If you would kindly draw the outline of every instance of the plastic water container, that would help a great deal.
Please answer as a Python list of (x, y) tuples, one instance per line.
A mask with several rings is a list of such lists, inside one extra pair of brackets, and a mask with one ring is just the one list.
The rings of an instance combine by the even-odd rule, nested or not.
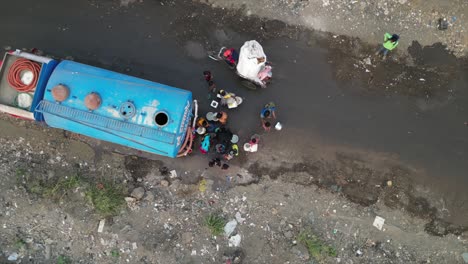
[(282, 124), (279, 122), (277, 122), (276, 126), (275, 124), (275, 128), (278, 132), (279, 131), (282, 129)]

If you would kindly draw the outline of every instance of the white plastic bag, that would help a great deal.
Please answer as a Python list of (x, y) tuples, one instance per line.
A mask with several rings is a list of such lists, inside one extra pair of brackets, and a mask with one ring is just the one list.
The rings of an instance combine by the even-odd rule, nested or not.
[(259, 73), (263, 68), (267, 60), (266, 56), (261, 45), (255, 40), (246, 41), (240, 50), (239, 59), (236, 69), (239, 75), (247, 79), (252, 80), (256, 82), (261, 82), (258, 76)]

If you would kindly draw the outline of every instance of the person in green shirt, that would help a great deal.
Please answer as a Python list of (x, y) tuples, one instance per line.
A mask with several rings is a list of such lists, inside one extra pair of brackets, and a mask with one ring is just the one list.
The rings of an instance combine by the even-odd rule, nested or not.
[(382, 46), (376, 53), (376, 55), (383, 53), (383, 59), (385, 59), (387, 55), (387, 53), (395, 48), (398, 44), (399, 36), (396, 34), (390, 35), (392, 34), (386, 33), (385, 32), (384, 38), (384, 42)]

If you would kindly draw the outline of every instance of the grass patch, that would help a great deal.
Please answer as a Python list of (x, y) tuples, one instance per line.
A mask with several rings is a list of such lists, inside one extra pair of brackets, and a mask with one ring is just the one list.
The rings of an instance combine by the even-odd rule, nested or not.
[(17, 239), (14, 244), (13, 247), (19, 250), (25, 247), (26, 246), (26, 242), (22, 239)]
[(116, 215), (119, 212), (125, 201), (124, 198), (124, 191), (123, 187), (113, 183), (109, 182), (104, 182), (89, 187), (86, 195), (98, 213), (104, 217)]
[(212, 235), (216, 236), (222, 234), (224, 230), (224, 227), (226, 223), (225, 219), (217, 214), (209, 214), (205, 219), (204, 223), (210, 230), (212, 234)]
[(57, 259), (57, 264), (71, 264), (72, 262), (70, 258), (66, 256), (62, 255), (60, 255)]
[(68, 176), (70, 177), (60, 178), (55, 182), (51, 184), (46, 184), (46, 186), (44, 186), (43, 191), (44, 196), (51, 197), (62, 197), (70, 190), (77, 187), (81, 184), (81, 179), (77, 176)]
[(116, 249), (112, 249), (111, 252), (110, 251), (112, 257), (117, 258), (121, 255), (120, 254), (118, 250)]
[(315, 235), (310, 231), (304, 231), (299, 234), (298, 241), (304, 244), (307, 248), (310, 255), (315, 259), (319, 261), (322, 261), (328, 257), (336, 257), (337, 255), (336, 249), (333, 247), (328, 245), (321, 239)]

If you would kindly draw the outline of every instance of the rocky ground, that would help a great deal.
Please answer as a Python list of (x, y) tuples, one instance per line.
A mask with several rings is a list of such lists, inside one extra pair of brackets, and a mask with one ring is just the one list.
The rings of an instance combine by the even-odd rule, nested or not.
[[(419, 195), (425, 191), (414, 189), (407, 175), (413, 172), (396, 164), (389, 170), (381, 164), (391, 164), (391, 158), (364, 163), (354, 156), (342, 152), (335, 160), (323, 156), (321, 160), (292, 164), (275, 162), (293, 154), (286, 151), (277, 155), (268, 155), (268, 148), (263, 149), (264, 154), (242, 158), (227, 171), (190, 164), (204, 162), (205, 157), (195, 156), (183, 164), (167, 160), (152, 160), (136, 156), (125, 156), (109, 151), (105, 144), (89, 139), (82, 141), (82, 137), (3, 116), (0, 122), (1, 128), (0, 234), (1, 262), (20, 263), (460, 263), (468, 240), (466, 229), (452, 226), (437, 218), (447, 212), (429, 206), (443, 207), (433, 194), (426, 193), (427, 199)], [(385, 222), (381, 231), (372, 225), (376, 215), (384, 218)], [(237, 226), (226, 236), (224, 228), (228, 221)], [(209, 215), (216, 219), (207, 224)], [(99, 201), (93, 200), (94, 195), (99, 195)]]
[[(275, 0), (245, 1), (209, 0), (196, 0), (212, 6), (240, 10), (243, 15), (257, 15), (271, 19), (281, 20), (289, 24), (298, 25), (334, 34), (357, 37), (367, 42), (374, 43), (381, 43), (385, 31), (401, 34), (400, 51), (404, 54), (413, 41), (417, 41), (425, 47), (439, 42), (445, 45), (458, 56), (466, 56), (468, 41), (467, 35), (468, 17), (468, 3), (463, 0), (439, 1), (401, 0), (358, 1), (344, 0)], [(444, 30), (438, 30), (439, 19), (447, 19), (448, 29)]]

